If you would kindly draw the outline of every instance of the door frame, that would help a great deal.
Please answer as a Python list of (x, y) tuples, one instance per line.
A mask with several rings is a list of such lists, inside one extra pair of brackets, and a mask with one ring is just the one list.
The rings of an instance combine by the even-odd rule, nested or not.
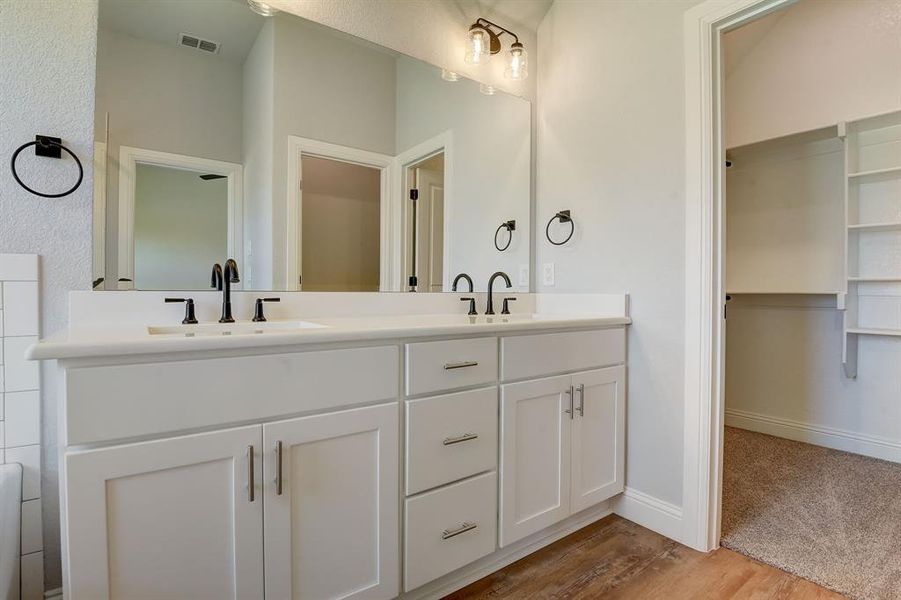
[(409, 208), (407, 189), (408, 172), (412, 166), (440, 153), (444, 152), (444, 174), (443, 263), (443, 285), (444, 291), (450, 290), (452, 276), (450, 270), (451, 238), (449, 230), (453, 200), (453, 139), (452, 130), (447, 130), (398, 154), (395, 160), (397, 176), (394, 197), (395, 202), (393, 226), (398, 233), (393, 240), (392, 253), (392, 261), (397, 267), (396, 278), (392, 280), (392, 290), (401, 291), (405, 290), (405, 276), (404, 269), (409, 251), (406, 242), (408, 232), (406, 227)]
[(686, 175), (685, 180), (685, 398), (683, 444), (683, 521), (682, 542), (698, 550), (709, 551), (718, 548), (721, 530), (722, 459), (725, 361), (724, 300), (725, 262), (724, 181), (725, 142), (723, 132), (723, 88), (721, 42), (723, 34), (791, 4), (797, 0), (708, 0), (684, 13), (684, 30)]
[(301, 261), (302, 177), (300, 159), (304, 154), (321, 158), (378, 169), (380, 173), (380, 291), (389, 291), (390, 273), (390, 251), (391, 219), (390, 192), (394, 175), (394, 157), (384, 154), (293, 135), (288, 135), (288, 145), (286, 223), (286, 282), (288, 290), (302, 290), (299, 280)]
[(238, 257), (242, 264), (245, 264), (243, 229), (244, 214), (243, 205), (243, 165), (234, 163), (192, 156), (120, 145), (119, 156), (118, 222), (118, 279), (126, 278), (132, 281), (118, 282), (118, 289), (134, 289), (134, 214), (135, 206), (136, 168), (138, 163), (197, 172), (201, 171), (225, 176), (227, 180), (228, 223), (227, 240), (227, 252), (230, 257)]
[[(94, 141), (93, 174), (92, 239), (93, 243), (92, 252), (92, 289), (107, 289), (107, 284), (105, 280), (106, 266), (106, 212), (107, 190), (107, 163), (108, 159), (107, 150), (108, 146), (106, 142)], [(100, 283), (94, 284), (99, 279)]]

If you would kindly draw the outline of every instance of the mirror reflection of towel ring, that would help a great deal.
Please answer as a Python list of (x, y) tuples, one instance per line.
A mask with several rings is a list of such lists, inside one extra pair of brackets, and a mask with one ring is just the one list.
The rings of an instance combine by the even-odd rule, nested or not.
[[(515, 220), (510, 220), (501, 224), (496, 230), (494, 238), (494, 243), (497, 250), (502, 252), (508, 249), (512, 242), (513, 231), (515, 230), (516, 226)], [(508, 241), (502, 248), (498, 242), (498, 235), (502, 229), (506, 229), (508, 232)]]
[[(550, 243), (556, 246), (561, 246), (567, 243), (573, 236), (575, 227), (574, 222), (571, 217), (571, 213), (568, 209), (557, 212), (548, 222), (546, 228), (546, 237)], [(551, 224), (553, 223), (555, 219), (559, 219), (560, 223), (570, 223), (571, 229), (567, 237), (563, 240), (559, 242), (555, 241), (551, 238), (549, 233)]]
[[(46, 198), (60, 198), (68, 195), (72, 193), (81, 185), (84, 173), (81, 162), (75, 154), (59, 142), (46, 136), (37, 136), (37, 140), (26, 143), (17, 148), (13, 154), (10, 162), (11, 172), (16, 182), (27, 191), (34, 195)], [(20, 152), (32, 146), (36, 146), (36, 155), (51, 156), (57, 158), (61, 157), (60, 150), (67, 152), (75, 161), (79, 172), (76, 183), (69, 189), (63, 192), (57, 193), (45, 193), (34, 190), (24, 183), (20, 178), (16, 170), (16, 162)]]

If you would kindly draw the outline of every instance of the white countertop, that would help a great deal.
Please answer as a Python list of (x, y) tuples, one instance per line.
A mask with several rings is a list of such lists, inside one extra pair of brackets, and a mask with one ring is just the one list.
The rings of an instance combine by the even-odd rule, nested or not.
[(622, 316), (603, 316), (587, 314), (553, 314), (515, 313), (510, 315), (470, 316), (455, 314), (379, 315), (359, 317), (318, 318), (302, 319), (306, 327), (296, 320), (287, 321), (271, 320), (264, 327), (271, 327), (261, 333), (256, 332), (253, 323), (246, 321), (235, 322), (236, 330), (243, 329), (248, 333), (220, 334), (200, 334), (207, 325), (197, 326), (198, 333), (189, 338), (184, 332), (151, 334), (147, 326), (134, 325), (110, 327), (74, 327), (62, 333), (43, 339), (28, 349), (25, 357), (30, 360), (92, 358), (152, 354), (281, 347), (340, 342), (419, 338), (423, 337), (491, 334), (575, 328), (615, 327), (631, 324), (631, 318)]

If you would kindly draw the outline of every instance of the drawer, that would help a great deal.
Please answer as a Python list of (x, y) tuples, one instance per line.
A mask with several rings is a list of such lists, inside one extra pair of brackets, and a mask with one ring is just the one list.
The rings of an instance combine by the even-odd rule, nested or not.
[(498, 428), (497, 387), (407, 401), (406, 406), (406, 494), (410, 495), (482, 472), (496, 469), (498, 447), (497, 442)]
[(497, 379), (497, 339), (493, 337), (416, 343), (407, 344), (406, 387), (407, 395), (416, 395), (465, 387), (494, 383)]
[(486, 474), (411, 498), (406, 500), (404, 578), (405, 590), (409, 591), (493, 552), (496, 548), (497, 488), (496, 472)]
[(527, 335), (501, 338), (502, 380), (509, 381), (551, 375), (623, 363), (625, 359), (625, 328), (620, 328), (547, 334)]
[(66, 373), (66, 400), (70, 408), (64, 412), (69, 445), (163, 434), (169, 432), (260, 420), (398, 398), (399, 349), (396, 345), (373, 347), (246, 356), (68, 369)]

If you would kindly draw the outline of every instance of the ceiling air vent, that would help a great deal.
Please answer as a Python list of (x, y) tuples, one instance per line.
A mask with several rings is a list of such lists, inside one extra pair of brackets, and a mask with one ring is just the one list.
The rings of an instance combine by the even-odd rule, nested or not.
[(190, 34), (182, 33), (179, 37), (179, 44), (187, 47), (208, 53), (215, 54), (219, 53), (220, 44), (210, 40), (206, 40)]

